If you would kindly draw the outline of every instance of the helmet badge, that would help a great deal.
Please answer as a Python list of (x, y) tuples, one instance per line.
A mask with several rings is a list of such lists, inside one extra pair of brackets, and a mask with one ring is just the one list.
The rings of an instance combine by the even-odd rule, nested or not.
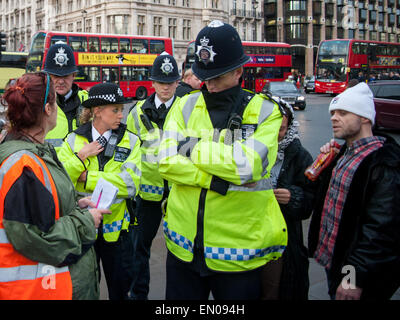
[(56, 53), (54, 58), (55, 63), (61, 67), (68, 64), (69, 59), (66, 53), (64, 48), (60, 47), (58, 50), (58, 53)]
[(213, 51), (213, 46), (208, 45), (210, 40), (208, 39), (204, 36), (201, 40), (200, 38), (200, 43), (201, 45), (197, 47), (196, 55), (198, 56), (199, 60), (203, 62), (206, 66), (209, 62), (214, 62), (214, 57), (218, 54)]
[(172, 72), (173, 72), (174, 67), (173, 66), (171, 62), (169, 61), (172, 61), (168, 58), (166, 58), (162, 61), (164, 61), (161, 66), (160, 68), (163, 73), (167, 75)]

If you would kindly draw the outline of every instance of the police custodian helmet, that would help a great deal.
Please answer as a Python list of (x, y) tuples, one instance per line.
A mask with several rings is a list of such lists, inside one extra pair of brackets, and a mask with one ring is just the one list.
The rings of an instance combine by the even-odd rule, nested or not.
[(171, 83), (176, 81), (180, 79), (178, 68), (175, 58), (164, 51), (163, 53), (158, 56), (155, 60), (152, 66), (149, 79), (153, 81), (164, 83)]
[(195, 43), (195, 61), (192, 67), (193, 72), (200, 80), (204, 81), (212, 79), (231, 71), (245, 64), (250, 61), (250, 57), (245, 55), (240, 37), (235, 28), (230, 25), (218, 20), (214, 20), (207, 26), (201, 30), (197, 36)]
[(64, 43), (56, 43), (50, 47), (47, 53), (45, 62), (44, 71), (51, 74), (58, 76), (66, 76), (73, 73), (78, 71), (76, 65), (74, 56), (71, 47)]

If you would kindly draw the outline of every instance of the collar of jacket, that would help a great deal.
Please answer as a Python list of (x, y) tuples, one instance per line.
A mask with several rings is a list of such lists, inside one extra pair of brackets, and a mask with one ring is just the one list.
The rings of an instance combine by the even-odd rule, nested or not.
[[(89, 143), (93, 141), (92, 136), (92, 121), (90, 121), (78, 127), (74, 132), (76, 132), (75, 133), (84, 137), (89, 141)], [(120, 123), (119, 127), (117, 129), (113, 130), (112, 129), (112, 133), (116, 133), (118, 136), (117, 145), (121, 141), (126, 129), (126, 124)]]
[[(147, 115), (150, 119), (152, 121), (156, 123), (160, 126), (160, 122), (163, 122), (166, 116), (166, 114), (162, 115), (159, 113), (155, 104), (155, 97), (156, 93), (153, 93), (152, 95), (148, 97), (141, 107), (142, 111), (147, 114)], [(174, 99), (171, 105), (172, 106), (175, 101), (176, 97), (176, 95), (174, 95)], [(168, 108), (169, 109), (172, 107)]]
[(241, 89), (240, 83), (239, 85), (220, 92), (214, 93), (209, 92), (206, 85), (203, 85), (201, 89), (204, 99), (206, 103), (207, 109), (216, 109), (223, 108), (225, 109), (228, 105), (230, 110), (234, 105), (240, 95)]
[[(60, 108), (66, 113), (71, 111), (75, 109), (80, 105), (80, 101), (79, 96), (78, 98), (78, 93), (81, 89), (74, 83), (73, 82), (72, 89), (72, 93), (70, 97), (66, 100), (64, 96), (57, 94), (57, 103)], [(79, 101), (79, 102), (75, 103), (75, 101)]]

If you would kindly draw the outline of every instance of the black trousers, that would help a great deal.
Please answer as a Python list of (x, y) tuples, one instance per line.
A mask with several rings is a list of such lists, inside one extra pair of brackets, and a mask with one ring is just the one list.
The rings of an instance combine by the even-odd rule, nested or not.
[(211, 272), (205, 276), (201, 276), (199, 272), (195, 271), (192, 264), (184, 262), (175, 257), (172, 253), (168, 252), (166, 266), (167, 275), (166, 292), (166, 300), (207, 300), (211, 292), (215, 300), (256, 300), (260, 299), (261, 293), (261, 268), (250, 271), (233, 273)]
[(136, 300), (147, 300), (148, 298), (150, 278), (150, 268), (149, 264), (152, 242), (156, 235), (159, 227), (162, 216), (161, 203), (163, 201), (150, 201), (144, 200), (139, 197), (136, 198), (137, 205), (136, 209), (137, 213), (138, 224), (137, 245), (135, 253), (134, 272), (134, 278), (131, 291), (131, 297)]
[(134, 252), (136, 237), (135, 229), (131, 226), (128, 231), (124, 230), (120, 232), (120, 236), (116, 242), (108, 242), (104, 240), (102, 233), (102, 224), (98, 230), (98, 237), (94, 245), (97, 256), (98, 264), (101, 260), (106, 281), (110, 300), (126, 300), (130, 299), (128, 293), (133, 279), (134, 273), (133, 269), (134, 265)]

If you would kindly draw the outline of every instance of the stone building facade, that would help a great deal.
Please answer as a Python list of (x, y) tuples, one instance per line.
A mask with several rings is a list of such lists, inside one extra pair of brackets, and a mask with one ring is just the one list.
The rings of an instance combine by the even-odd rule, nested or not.
[(23, 50), (28, 51), (31, 38), (37, 30), (45, 30), (78, 32), (166, 36), (174, 39), (174, 54), (179, 65), (184, 61), (188, 42), (195, 39), (198, 32), (212, 20), (217, 19), (230, 23), (236, 27), (243, 40), (254, 40), (261, 41), (263, 37), (263, 26), (262, 1), (248, 0), (143, 0), (135, 1), (105, 0), (0, 0), (0, 30), (7, 34), (7, 49), (11, 51)]

